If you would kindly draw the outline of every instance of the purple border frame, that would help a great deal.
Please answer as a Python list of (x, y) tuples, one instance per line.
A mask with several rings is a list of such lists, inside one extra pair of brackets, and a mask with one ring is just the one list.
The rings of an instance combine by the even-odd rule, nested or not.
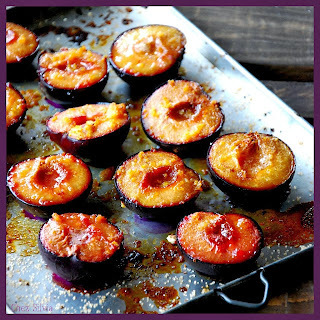
[[(6, 293), (5, 278), (5, 228), (6, 218), (5, 214), (6, 200), (6, 150), (5, 107), (5, 94), (6, 70), (4, 62), (5, 60), (5, 47), (1, 45), (0, 56), (1, 65), (0, 82), (0, 96), (2, 108), (0, 108), (1, 122), (0, 129), (1, 145), (0, 160), (1, 166), (0, 177), (2, 182), (0, 186), (1, 222), (1, 234), (0, 248), (2, 256), (0, 260), (1, 279), (0, 292), (0, 319), (22, 319), (26, 320), (41, 319), (53, 319), (56, 317), (66, 317), (75, 319), (77, 317), (95, 319), (107, 318), (108, 319), (138, 319), (144, 317), (155, 319), (162, 316), (162, 319), (177, 319), (185, 320), (197, 318), (204, 319), (221, 319), (232, 320), (237, 319), (241, 320), (254, 319), (272, 319), (275, 317), (280, 320), (283, 319), (302, 319), (307, 320), (316, 319), (320, 319), (320, 288), (319, 283), (320, 275), (319, 271), (314, 273), (314, 297), (315, 301), (313, 314), (257, 314), (253, 313), (245, 314), (175, 314), (151, 315), (50, 315), (21, 314), (13, 315), (7, 315), (5, 308)], [(158, 1), (154, 0), (148, 1), (142, 0), (138, 1), (127, 0), (116, 3), (118, 5), (153, 5), (210, 6), (291, 6), (314, 6), (314, 65), (315, 69), (314, 76), (314, 88), (320, 88), (320, 4), (319, 0), (244, 0), (240, 1), (232, 0), (206, 0), (198, 1), (192, 0)], [(5, 34), (6, 6), (84, 6), (93, 5), (97, 6), (114, 5), (116, 4), (109, 0), (48, 0), (44, 1), (36, 0), (2, 0), (0, 4), (0, 38), (4, 40)], [(315, 106), (314, 110), (315, 142), (315, 172), (318, 172), (320, 161), (319, 147), (320, 139), (319, 131), (320, 115), (320, 90), (314, 89)], [(315, 218), (315, 237), (314, 270), (320, 270), (320, 257), (319, 252), (320, 238), (319, 217), (316, 213)], [(315, 211), (320, 212), (319, 196), (320, 188), (319, 180), (315, 179)]]

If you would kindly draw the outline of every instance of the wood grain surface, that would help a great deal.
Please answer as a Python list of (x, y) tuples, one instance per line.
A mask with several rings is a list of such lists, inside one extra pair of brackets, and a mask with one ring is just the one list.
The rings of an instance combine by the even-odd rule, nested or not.
[[(314, 41), (314, 12), (313, 7), (250, 7), (210, 6), (193, 7), (175, 7), (208, 36), (241, 64), (267, 87), (310, 123), (313, 124), (314, 114), (314, 87), (313, 83)], [(269, 303), (255, 313), (296, 313), (313, 314), (314, 308), (313, 258), (310, 258), (303, 267), (301, 272), (288, 271), (288, 278), (273, 282)], [(248, 310), (238, 310), (222, 304), (216, 306), (213, 311), (211, 302), (205, 301), (199, 306), (195, 304), (189, 305), (189, 312), (248, 312)]]
[(313, 66), (313, 7), (217, 7), (213, 6), (211, 7), (177, 7), (185, 16), (224, 49), (239, 62), (244, 62), (263, 65), (294, 66)]

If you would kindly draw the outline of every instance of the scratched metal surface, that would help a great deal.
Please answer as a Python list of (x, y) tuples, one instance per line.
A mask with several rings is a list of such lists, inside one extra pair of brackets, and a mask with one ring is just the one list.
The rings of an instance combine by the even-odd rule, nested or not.
[[(282, 210), (287, 209), (298, 203), (313, 201), (314, 175), (314, 160), (313, 128), (254, 78), (226, 53), (171, 7), (129, 7), (94, 7), (77, 9), (64, 8), (57, 14), (51, 10), (45, 19), (31, 23), (28, 27), (33, 30), (50, 25), (64, 27), (77, 26), (88, 33), (87, 39), (80, 44), (106, 55), (114, 38), (123, 31), (135, 26), (151, 23), (158, 23), (176, 26), (187, 36), (186, 52), (182, 62), (180, 72), (183, 77), (201, 83), (212, 98), (220, 102), (226, 119), (223, 129), (223, 133), (254, 130), (260, 132), (271, 133), (285, 141), (292, 149), (296, 157), (297, 167), (290, 196), (284, 204)], [(144, 274), (117, 284), (112, 287), (90, 295), (65, 290), (52, 282), (51, 273), (45, 266), (39, 254), (22, 257), (19, 252), (7, 254), (7, 306), (17, 313), (125, 313), (125, 302), (116, 295), (121, 287), (134, 287), (145, 278)], [(29, 119), (18, 129), (18, 133), (31, 152), (27, 153), (10, 155), (10, 162), (15, 162), (30, 157), (60, 152), (43, 133), (45, 130), (44, 119), (58, 111), (46, 102), (43, 97), (39, 104), (47, 106), (45, 110), (35, 107), (28, 110)], [(99, 209), (115, 220), (124, 233), (127, 245), (139, 239), (153, 247), (175, 230), (166, 230), (162, 233), (155, 233), (153, 226), (137, 223), (137, 217), (125, 208), (121, 208), (119, 200), (113, 200), (97, 205)], [(174, 286), (179, 292), (179, 304), (183, 304), (203, 294), (214, 287), (215, 282), (182, 264), (181, 273), (153, 274), (154, 286)], [(108, 101), (131, 103), (135, 102), (127, 85), (110, 70), (109, 79), (102, 96)], [(213, 185), (211, 190), (202, 193), (197, 201), (198, 207), (205, 210), (226, 212), (230, 207), (224, 195)], [(312, 244), (297, 248), (277, 246), (263, 249), (256, 266), (265, 266), (312, 245)], [(79, 45), (64, 34), (51, 33), (40, 37), (40, 49), (67, 47), (75, 47)], [(143, 142), (137, 142), (136, 136), (130, 133), (123, 146), (123, 150), (128, 156), (138, 151), (150, 148), (154, 145), (142, 134)], [(145, 298), (141, 300), (143, 309), (162, 313), (172, 307), (158, 308), (151, 299)], [(20, 90), (39, 89), (38, 82), (13, 83)], [(97, 194), (102, 195), (113, 189), (113, 181), (103, 181)], [(13, 218), (21, 210), (14, 201), (7, 204)], [(187, 164), (197, 170), (199, 167), (196, 160), (184, 159)], [(91, 167), (94, 177), (99, 181), (100, 168)], [(180, 287), (187, 287), (186, 291), (180, 292)], [(202, 174), (204, 178), (210, 181), (209, 177)], [(28, 310), (23, 309), (24, 305)], [(139, 127), (139, 123), (134, 124)]]

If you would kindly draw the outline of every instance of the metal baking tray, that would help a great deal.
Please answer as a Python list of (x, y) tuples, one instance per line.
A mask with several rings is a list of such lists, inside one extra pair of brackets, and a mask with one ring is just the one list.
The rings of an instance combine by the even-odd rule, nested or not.
[[(283, 140), (290, 146), (296, 156), (297, 168), (292, 184), (291, 194), (282, 207), (283, 211), (299, 203), (312, 202), (314, 195), (314, 136), (313, 127), (300, 117), (289, 107), (267, 89), (224, 51), (172, 7), (164, 6), (133, 7), (34, 8), (18, 7), (7, 9), (8, 20), (21, 24), (40, 33), (40, 49), (58, 49), (63, 46), (72, 48), (82, 45), (106, 55), (114, 38), (123, 31), (132, 27), (153, 23), (165, 24), (175, 26), (185, 34), (187, 39), (186, 51), (180, 70), (181, 77), (201, 83), (212, 98), (220, 102), (226, 119), (222, 133), (241, 131), (254, 131), (271, 133)], [(94, 293), (76, 292), (69, 289), (62, 288), (52, 281), (52, 274), (45, 266), (39, 254), (22, 255), (23, 246), (16, 245), (18, 251), (6, 255), (7, 275), (6, 280), (7, 312), (20, 313), (86, 313), (97, 314), (126, 313), (126, 302), (118, 295), (120, 289), (127, 288), (136, 289), (141, 282), (149, 280), (157, 288), (174, 288), (178, 296), (167, 304), (156, 303), (150, 296), (140, 297), (139, 304), (144, 311), (162, 313), (175, 311), (192, 301), (196, 301), (213, 296), (218, 296), (232, 304), (252, 308), (262, 306), (267, 300), (269, 284), (264, 275), (266, 270), (313, 250), (313, 242), (299, 247), (283, 246), (264, 247), (258, 260), (256, 270), (226, 283), (218, 283), (208, 277), (201, 275), (181, 262), (176, 270), (169, 271), (153, 268), (150, 272), (142, 271), (137, 265), (130, 269), (129, 275), (113, 286)], [(127, 246), (141, 241), (143, 247), (152, 255), (155, 247), (159, 247), (162, 241), (167, 242), (167, 236), (174, 233), (174, 227), (141, 220), (126, 208), (122, 208), (119, 200), (115, 200), (111, 199), (100, 202), (93, 199), (93, 208), (106, 215), (123, 230)], [(27, 119), (17, 132), (28, 151), (8, 154), (8, 162), (11, 164), (23, 159), (60, 152), (44, 133), (45, 129), (44, 119), (60, 110), (52, 106), (42, 95), (39, 104), (28, 110)], [(261, 302), (249, 303), (232, 300), (224, 294), (224, 289), (234, 286), (257, 274), (263, 285)], [(132, 105), (141, 103), (144, 97), (137, 98), (126, 83), (120, 80), (111, 69), (108, 82), (103, 92), (103, 98), (107, 101), (123, 102)], [(213, 185), (210, 190), (202, 193), (197, 201), (198, 208), (210, 211), (227, 212), (230, 208), (230, 204), (222, 193)], [(127, 156), (136, 152), (155, 146), (143, 135), (139, 121), (132, 123), (137, 129), (131, 131), (123, 146), (123, 150)], [(96, 196), (103, 198), (105, 194), (113, 195), (113, 181), (101, 181), (100, 174), (103, 169), (91, 166), (94, 178), (101, 183)], [(7, 209), (12, 216), (7, 222), (8, 225), (22, 211), (12, 198), (7, 204)], [(12, 83), (20, 90), (40, 90), (37, 80), (18, 83)], [(202, 160), (188, 158), (183, 160), (191, 167), (198, 171), (204, 166)], [(139, 109), (129, 108), (132, 117), (139, 115)], [(199, 172), (205, 180), (212, 181), (204, 172)], [(63, 30), (74, 30), (69, 35)], [(32, 21), (29, 14), (32, 10)], [(135, 268), (134, 276), (131, 272)], [(111, 155), (106, 152), (106, 157)]]

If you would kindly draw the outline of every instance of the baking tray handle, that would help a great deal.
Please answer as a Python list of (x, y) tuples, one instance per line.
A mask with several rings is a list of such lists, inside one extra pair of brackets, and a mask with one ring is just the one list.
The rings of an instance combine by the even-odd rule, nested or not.
[(268, 281), (263, 274), (265, 269), (261, 268), (259, 270), (260, 279), (264, 286), (264, 292), (263, 297), (261, 301), (257, 303), (252, 303), (243, 301), (235, 300), (230, 298), (224, 293), (223, 293), (221, 289), (216, 290), (216, 294), (229, 304), (240, 307), (246, 308), (250, 308), (254, 309), (262, 307), (267, 301), (268, 294), (269, 288), (269, 283)]

